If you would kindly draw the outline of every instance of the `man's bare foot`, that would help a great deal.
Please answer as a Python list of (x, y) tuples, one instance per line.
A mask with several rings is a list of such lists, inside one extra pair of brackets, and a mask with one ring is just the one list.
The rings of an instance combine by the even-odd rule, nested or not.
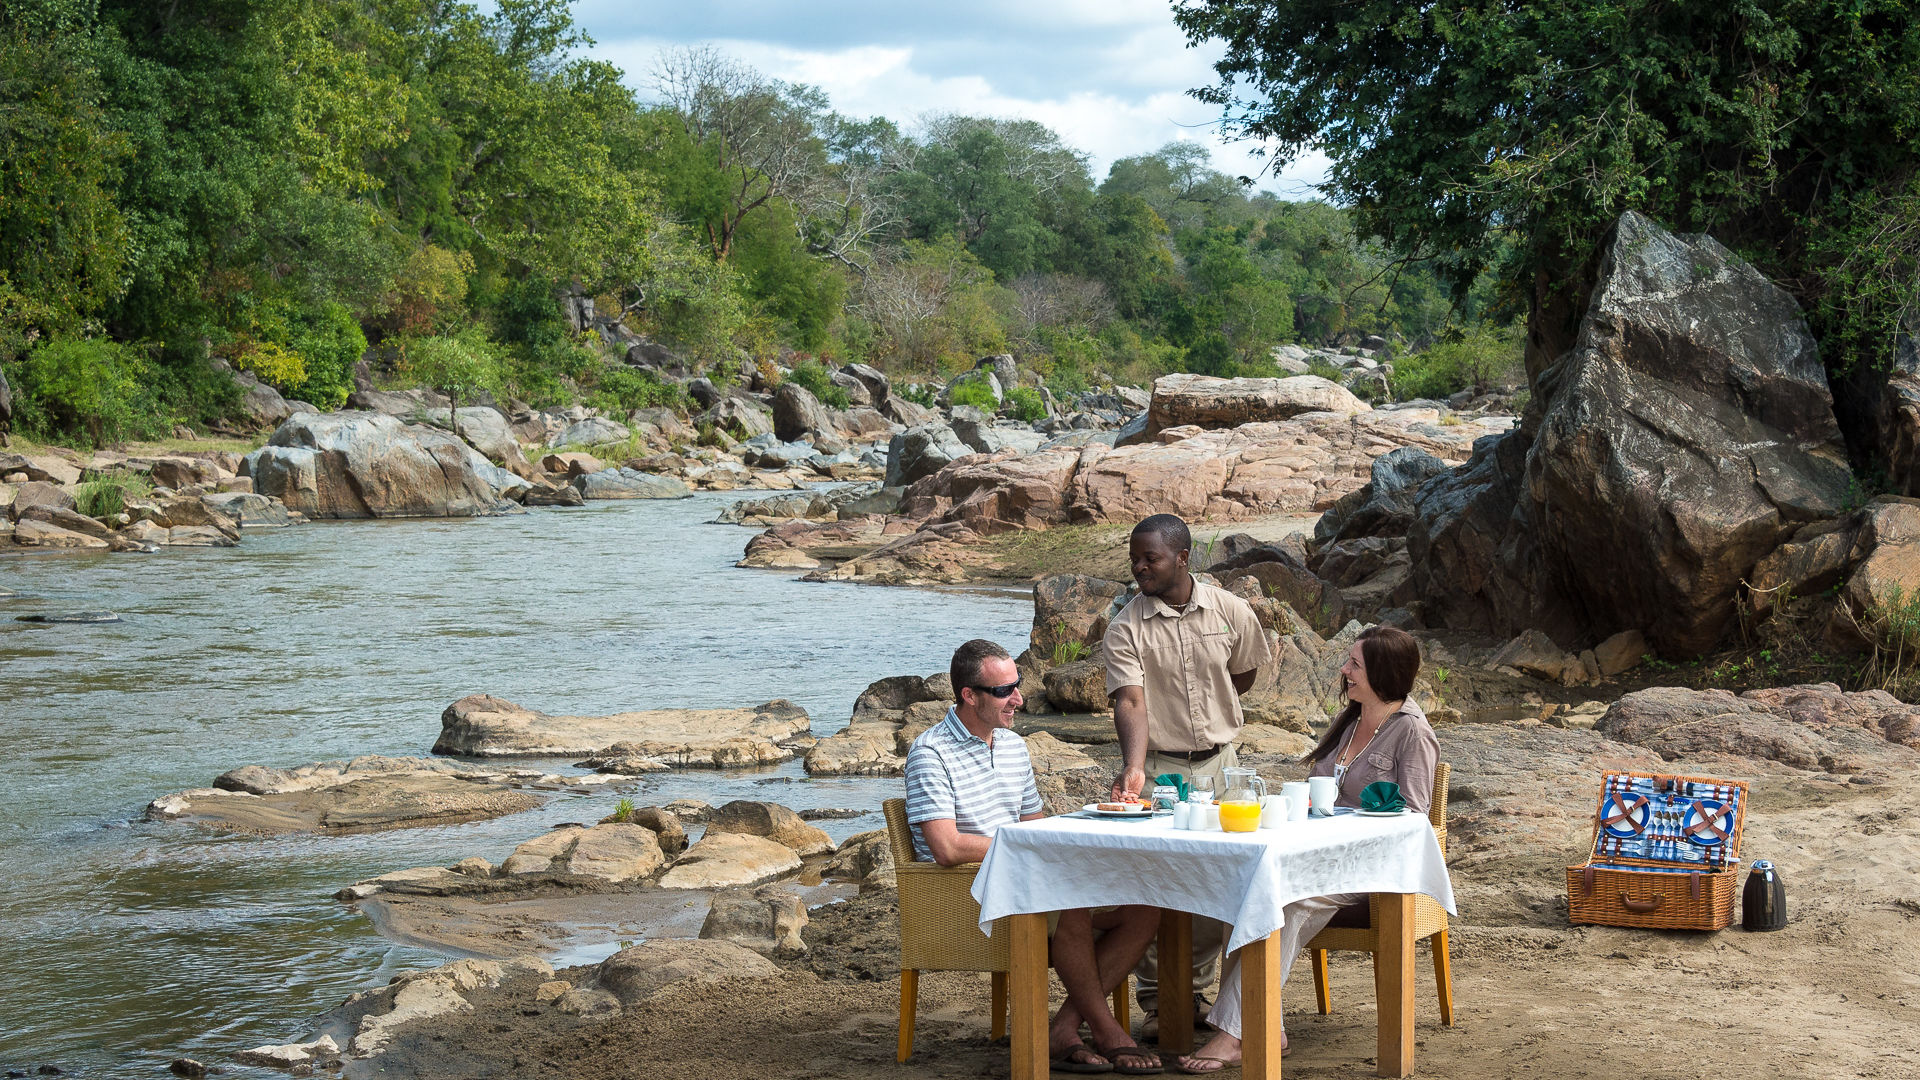
[[(1224, 1032), (1219, 1032), (1193, 1054), (1175, 1059), (1181, 1072), (1191, 1074), (1209, 1074), (1240, 1063), (1242, 1059), (1242, 1043), (1240, 1039)], [(1282, 1039), (1283, 1051), (1285, 1046), (1284, 1033)]]

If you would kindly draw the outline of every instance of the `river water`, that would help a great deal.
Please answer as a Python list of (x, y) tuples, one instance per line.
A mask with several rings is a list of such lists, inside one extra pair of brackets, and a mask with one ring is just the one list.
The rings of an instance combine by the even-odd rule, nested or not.
[[(561, 794), (540, 810), (485, 822), (343, 837), (223, 838), (139, 819), (147, 802), (250, 762), (280, 766), (366, 754), (425, 755), (439, 732), (439, 713), (456, 698), (484, 691), (552, 714), (749, 705), (784, 696), (807, 708), (820, 735), (843, 727), (857, 693), (877, 677), (942, 670), (959, 641), (985, 635), (1018, 651), (1032, 612), (1025, 593), (963, 594), (796, 582), (790, 574), (733, 568), (751, 531), (706, 523), (737, 495), (705, 494), (681, 501), (605, 502), (494, 519), (329, 523), (249, 532), (237, 549), (0, 558), (0, 617), (0, 937), (0, 1070), (56, 1064), (73, 1075), (153, 1077), (179, 1055), (218, 1061), (233, 1050), (300, 1036), (308, 1019), (352, 993), (446, 958), (379, 939), (366, 919), (330, 897), (339, 886), (392, 870), (480, 855), (496, 862), (552, 823), (600, 818), (619, 794)], [(794, 764), (757, 772), (690, 770), (649, 776), (630, 795), (643, 805), (679, 797), (771, 799), (792, 806), (874, 809), (897, 790), (897, 779), (811, 780)], [(42, 625), (14, 622), (14, 615), (113, 609), (123, 623)], [(836, 839), (878, 826), (878, 816), (820, 822)]]

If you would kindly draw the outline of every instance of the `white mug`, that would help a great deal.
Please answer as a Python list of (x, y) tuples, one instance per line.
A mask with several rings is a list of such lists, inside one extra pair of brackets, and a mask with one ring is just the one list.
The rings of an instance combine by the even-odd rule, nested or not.
[(1309, 786), (1306, 781), (1294, 781), (1281, 784), (1281, 793), (1287, 801), (1286, 819), (1290, 821), (1304, 820), (1308, 814)]
[(1204, 805), (1205, 815), (1203, 828), (1208, 831), (1222, 831), (1220, 821), (1220, 806), (1216, 803), (1208, 803)]
[(1312, 776), (1308, 781), (1312, 816), (1330, 816), (1338, 796), (1337, 780), (1331, 776)]
[(1260, 827), (1267, 829), (1277, 828), (1290, 818), (1291, 801), (1286, 794), (1272, 794), (1264, 797)]

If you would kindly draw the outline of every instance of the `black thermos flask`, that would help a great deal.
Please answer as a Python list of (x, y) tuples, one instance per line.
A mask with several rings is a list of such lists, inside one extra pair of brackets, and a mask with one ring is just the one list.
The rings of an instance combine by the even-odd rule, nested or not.
[(1742, 893), (1742, 926), (1747, 931), (1770, 931), (1784, 928), (1787, 922), (1787, 914), (1784, 884), (1770, 860), (1759, 860), (1753, 863)]

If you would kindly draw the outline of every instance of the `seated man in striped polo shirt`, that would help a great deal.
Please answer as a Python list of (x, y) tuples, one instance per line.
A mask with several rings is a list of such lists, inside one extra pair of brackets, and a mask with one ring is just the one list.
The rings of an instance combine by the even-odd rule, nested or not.
[[(1020, 673), (1006, 650), (987, 640), (966, 641), (953, 655), (950, 672), (956, 702), (944, 720), (920, 735), (911, 745), (906, 763), (907, 811), (917, 858), (949, 866), (983, 860), (999, 826), (1044, 815), (1026, 745), (1010, 728), (1022, 700), (1018, 690)], [(1052, 1021), (1049, 1050), (1058, 1071), (1145, 1073), (1162, 1072), (1160, 1058), (1136, 1046), (1112, 1014), (1107, 998), (1140, 958), (1160, 925), (1157, 908), (1133, 905), (1109, 909), (1058, 912), (1049, 955), (1069, 997)], [(1081, 1023), (1088, 1024), (1097, 1051), (1080, 1040)]]

